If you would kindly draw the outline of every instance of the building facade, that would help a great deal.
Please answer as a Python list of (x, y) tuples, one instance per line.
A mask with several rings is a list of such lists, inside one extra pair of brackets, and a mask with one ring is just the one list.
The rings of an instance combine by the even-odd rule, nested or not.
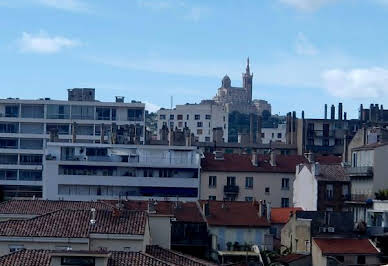
[(162, 134), (163, 125), (165, 126), (170, 130), (176, 128), (180, 130), (187, 128), (194, 134), (195, 141), (204, 142), (213, 142), (213, 129), (220, 128), (222, 129), (222, 137), (225, 143), (228, 141), (228, 115), (224, 106), (217, 104), (212, 101), (204, 101), (199, 104), (192, 104), (178, 105), (173, 109), (160, 109), (157, 113), (157, 124), (158, 138), (159, 140), (163, 139)]
[(102, 144), (58, 143), (47, 143), (44, 161), (43, 199), (86, 200), (111, 199), (127, 198), (132, 199), (146, 199), (151, 198), (155, 199), (178, 198), (184, 200), (194, 200), (198, 199), (200, 155), (195, 147), (175, 146)]
[(65, 142), (74, 141), (78, 142), (97, 143), (101, 141), (101, 127), (105, 132), (105, 141), (109, 143), (109, 132), (112, 124), (119, 126), (132, 126), (136, 139), (141, 144), (144, 140), (144, 113), (145, 105), (139, 102), (125, 103), (123, 97), (116, 97), (116, 102), (99, 102), (94, 99), (94, 89), (73, 89), (69, 91), (68, 101), (54, 100), (47, 98), (37, 100), (5, 99), (0, 99), (0, 184), (6, 198), (22, 197), (42, 197), (42, 167), (44, 148), (49, 139), (49, 132), (55, 131), (59, 140)]
[(263, 144), (276, 143), (281, 143), (285, 144), (286, 142), (286, 124), (277, 124), (279, 125), (275, 128), (262, 128), (261, 131), (261, 143)]

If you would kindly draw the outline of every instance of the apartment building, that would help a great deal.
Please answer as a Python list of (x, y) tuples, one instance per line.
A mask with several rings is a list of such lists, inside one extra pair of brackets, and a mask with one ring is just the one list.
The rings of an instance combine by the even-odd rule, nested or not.
[(150, 198), (162, 200), (168, 198), (187, 200), (196, 200), (199, 196), (199, 181), (200, 155), (196, 147), (177, 146), (104, 144), (80, 143), (71, 143), (49, 142), (45, 151), (43, 175), (44, 181), (43, 199), (85, 200), (112, 199), (126, 198), (131, 199), (146, 199)]
[[(49, 139), (49, 132), (56, 132), (57, 141), (70, 142), (99, 143), (103, 137), (104, 142), (109, 142), (109, 135), (112, 125), (119, 127), (129, 127), (133, 132), (135, 142), (143, 143), (145, 134), (144, 129), (144, 116), (145, 104), (138, 102), (125, 103), (123, 97), (116, 97), (116, 102), (102, 102), (95, 100), (95, 89), (69, 89), (68, 94), (68, 100), (52, 100), (48, 98), (43, 98), (36, 100), (24, 100), (11, 98), (5, 99), (0, 99), (0, 185), (6, 198), (42, 197), (42, 167), (44, 148)], [(103, 133), (101, 138), (101, 128)]]
[(279, 125), (275, 128), (262, 128), (261, 131), (261, 143), (263, 144), (276, 143), (286, 143), (286, 124), (277, 124)]
[(181, 130), (188, 128), (194, 135), (196, 142), (213, 142), (213, 129), (218, 128), (222, 128), (222, 138), (226, 143), (228, 140), (228, 114), (224, 106), (217, 104), (213, 101), (203, 101), (199, 104), (192, 104), (178, 105), (173, 109), (160, 109), (157, 113), (157, 117), (158, 139), (162, 139), (162, 131), (163, 126), (173, 129), (177, 128)]

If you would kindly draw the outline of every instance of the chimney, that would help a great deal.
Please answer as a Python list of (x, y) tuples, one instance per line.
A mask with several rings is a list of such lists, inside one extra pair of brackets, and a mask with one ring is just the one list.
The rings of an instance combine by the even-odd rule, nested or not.
[(344, 112), (344, 120), (347, 120), (347, 112)]
[(91, 215), (90, 224), (93, 225), (96, 223), (96, 210), (97, 209), (93, 208), (91, 210)]
[(261, 138), (262, 128), (262, 118), (263, 117), (259, 116), (257, 118), (257, 127), (256, 138), (256, 142), (257, 144), (261, 144), (262, 142)]
[(363, 108), (363, 104), (360, 104), (359, 117), (360, 120), (363, 121), (365, 120), (365, 117)]
[(272, 149), (270, 155), (270, 164), (272, 167), (276, 166), (276, 154), (274, 149)]
[(314, 153), (310, 152), (306, 153), (305, 152), (305, 156), (309, 163), (311, 164), (315, 162)]
[(124, 103), (124, 98), (126, 97), (122, 96), (115, 96), (116, 100), (116, 103)]
[(333, 104), (331, 107), (331, 120), (334, 120), (335, 118), (335, 107)]
[(253, 123), (254, 119), (253, 121), (254, 117), (252, 113), (249, 116), (250, 122), (250, 126), (249, 139), (249, 143), (252, 144), (253, 144), (254, 134), (254, 127)]
[(103, 144), (104, 144), (105, 140), (105, 128), (103, 122), (100, 126), (100, 143)]
[(75, 122), (73, 122), (72, 127), (72, 143), (76, 143), (76, 129), (77, 123)]
[(256, 151), (252, 150), (252, 155), (251, 162), (252, 160), (252, 165), (257, 167), (258, 165), (258, 157)]
[(343, 104), (341, 103), (339, 103), (338, 108), (338, 120), (342, 120), (343, 112)]
[(301, 117), (302, 115), (302, 119), (304, 119), (304, 113), (305, 115), (304, 110), (302, 110)]
[(324, 119), (327, 119), (327, 104), (325, 104), (324, 107)]

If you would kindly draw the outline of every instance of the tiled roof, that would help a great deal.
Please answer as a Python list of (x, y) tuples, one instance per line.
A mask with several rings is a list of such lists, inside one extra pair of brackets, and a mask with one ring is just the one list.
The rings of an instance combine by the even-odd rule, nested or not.
[[(175, 217), (177, 221), (188, 222), (195, 222), (199, 223), (204, 221), (196, 202), (191, 202), (169, 201), (155, 201), (155, 205), (156, 215), (170, 215)], [(128, 201), (123, 201), (124, 209), (131, 210), (148, 211), (148, 201), (142, 200), (144, 201), (138, 200), (132, 200)], [(104, 201), (105, 203), (110, 204), (116, 204), (118, 201)]]
[(301, 209), (303, 208), (297, 207), (293, 208), (271, 208), (271, 223), (278, 224), (286, 224), (288, 221), (290, 217), (290, 212), (294, 213), (299, 210), (303, 210)]
[(152, 256), (161, 260), (166, 261), (175, 265), (190, 266), (208, 266), (217, 265), (210, 262), (203, 260), (174, 251), (160, 247), (160, 246), (151, 245), (146, 247), (146, 253)]
[(349, 177), (346, 174), (344, 168), (341, 164), (320, 164), (319, 167), (319, 174), (318, 178), (319, 180), (328, 181), (350, 181)]
[(13, 200), (0, 203), (0, 214), (14, 214), (37, 215), (42, 215), (51, 212), (63, 209), (84, 210), (90, 210), (91, 208), (100, 209), (107, 209), (108, 207), (107, 205), (101, 202), (96, 202), (74, 201), (65, 201), (43, 200)]
[[(276, 155), (276, 166), (271, 166), (270, 161), (270, 156), (258, 154), (257, 156), (258, 160), (258, 165), (257, 167), (253, 165), (251, 160), (252, 156), (251, 155), (229, 154), (224, 154), (224, 160), (216, 160), (214, 154), (210, 153), (206, 153), (201, 162), (201, 167), (203, 171), (216, 171), (239, 172), (264, 172), (287, 173), (295, 173), (296, 169), (296, 165), (307, 162), (307, 160), (304, 156), (296, 155)], [(337, 163), (341, 162), (340, 157), (332, 156), (317, 156), (315, 161), (319, 162), (321, 161), (327, 163)]]
[[(57, 253), (56, 251), (42, 250), (24, 250), (0, 257), (0, 266), (50, 266), (50, 257), (51, 253)], [(107, 266), (171, 266), (172, 264), (162, 261), (147, 254), (142, 253), (138, 252), (122, 252), (112, 251)]]
[(270, 225), (265, 217), (260, 217), (259, 214), (258, 207), (256, 203), (250, 202), (226, 201), (200, 201), (201, 207), (207, 202), (209, 202), (209, 207), (210, 215), (206, 217), (207, 223), (211, 226), (224, 226), (247, 227), (266, 227)]
[(369, 150), (384, 146), (388, 145), (388, 142), (377, 142), (375, 143), (368, 144), (358, 147), (356, 147), (352, 149), (353, 151), (358, 150)]
[(310, 255), (302, 254), (296, 254), (292, 253), (294, 254), (290, 254), (283, 256), (282, 256), (276, 259), (277, 262), (290, 263), (306, 257)]
[(340, 238), (313, 238), (313, 240), (317, 245), (324, 255), (329, 254), (356, 254), (375, 255), (379, 253), (379, 252), (370, 241), (369, 239), (362, 239)]
[(90, 222), (91, 214), (90, 210), (60, 210), (27, 220), (13, 220), (0, 222), (0, 236), (7, 236), (40, 237), (72, 237), (83, 238), (88, 237), (90, 233), (113, 234), (143, 235), (145, 228), (147, 216), (145, 212), (137, 211), (122, 211), (118, 217), (113, 211), (107, 210), (96, 210), (96, 222), (93, 226)]

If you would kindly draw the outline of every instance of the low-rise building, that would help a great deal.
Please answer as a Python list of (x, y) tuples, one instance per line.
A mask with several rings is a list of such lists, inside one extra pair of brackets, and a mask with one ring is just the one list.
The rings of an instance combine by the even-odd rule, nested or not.
[(54, 142), (47, 144), (44, 162), (44, 185), (43, 198), (51, 200), (82, 200), (117, 199), (121, 198), (132, 199), (146, 199), (150, 198), (163, 200), (169, 198), (196, 201), (199, 196), (199, 180), (200, 154), (195, 147), (176, 146), (103, 144), (60, 143)]
[(369, 239), (347, 238), (313, 238), (312, 251), (312, 259), (313, 265), (372, 265), (381, 265), (378, 255), (379, 255), (379, 251)]
[[(308, 163), (300, 164), (296, 167), (296, 172), (295, 179), (293, 183), (293, 196), (294, 194), (293, 203), (294, 207), (300, 207), (304, 210), (309, 211), (341, 211), (345, 209), (345, 201), (350, 199), (350, 182), (341, 163), (328, 163), (329, 159), (324, 163), (315, 162), (312, 154), (308, 154), (310, 158)], [(337, 162), (341, 159), (337, 158)]]
[(286, 124), (278, 124), (276, 128), (264, 128), (264, 126), (261, 130), (261, 141), (263, 144), (274, 143), (286, 143)]
[(235, 262), (240, 262), (242, 258), (249, 258), (258, 262), (259, 253), (255, 253), (252, 249), (256, 245), (261, 250), (272, 250), (273, 246), (272, 236), (270, 233), (270, 213), (266, 211), (268, 207), (261, 203), (253, 202), (239, 202), (217, 201), (200, 201), (201, 206), (206, 220), (211, 238), (211, 257), (220, 263)]
[(278, 240), (280, 240), (281, 236), (281, 231), (285, 224), (289, 221), (290, 217), (296, 213), (296, 211), (302, 211), (302, 208), (298, 207), (294, 208), (295, 207), (291, 207), (289, 208), (271, 208), (270, 212), (271, 214), (271, 234), (273, 234), (274, 238)]

